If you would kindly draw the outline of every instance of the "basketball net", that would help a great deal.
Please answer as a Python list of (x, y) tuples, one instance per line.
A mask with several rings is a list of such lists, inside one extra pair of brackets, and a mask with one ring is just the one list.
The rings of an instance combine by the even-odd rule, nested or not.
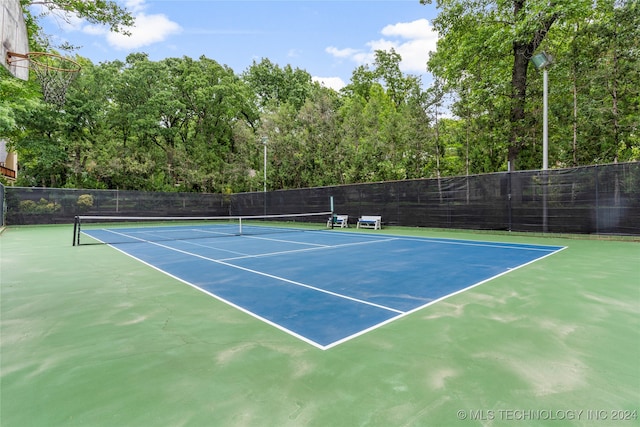
[(60, 108), (66, 101), (66, 93), (68, 88), (78, 75), (81, 68), (79, 64), (72, 60), (56, 54), (41, 52), (30, 52), (26, 54), (22, 54), (10, 53), (11, 63), (22, 60), (28, 60), (30, 69), (34, 71), (43, 91), (43, 97), (46, 102), (54, 105)]

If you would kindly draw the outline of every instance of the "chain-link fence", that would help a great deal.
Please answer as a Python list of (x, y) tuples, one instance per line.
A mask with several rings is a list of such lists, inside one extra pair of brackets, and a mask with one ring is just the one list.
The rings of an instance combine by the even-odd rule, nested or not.
[(332, 196), (335, 213), (355, 218), (364, 215), (381, 215), (384, 225), (561, 233), (583, 233), (640, 235), (640, 162), (542, 171), (521, 171), (436, 179), (425, 179), (235, 194), (231, 195), (192, 193), (162, 193), (107, 190), (78, 190), (6, 187), (7, 224), (72, 223), (74, 215), (172, 216), (206, 216), (284, 214), (329, 211)]

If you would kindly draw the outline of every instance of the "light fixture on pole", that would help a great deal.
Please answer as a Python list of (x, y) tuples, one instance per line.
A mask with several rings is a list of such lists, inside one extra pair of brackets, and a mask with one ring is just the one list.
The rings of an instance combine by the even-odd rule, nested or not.
[(264, 154), (263, 175), (263, 192), (265, 192), (266, 194), (267, 182), (267, 143), (268, 139), (265, 135), (261, 139), (264, 149)]
[(542, 169), (547, 171), (548, 167), (548, 67), (553, 63), (553, 58), (545, 52), (540, 52), (531, 58), (532, 61), (537, 70), (543, 70), (543, 165)]

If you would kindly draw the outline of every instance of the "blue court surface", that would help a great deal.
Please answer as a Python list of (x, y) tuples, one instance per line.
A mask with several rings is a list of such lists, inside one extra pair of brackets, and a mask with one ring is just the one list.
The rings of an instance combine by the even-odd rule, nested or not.
[(223, 237), (208, 237), (180, 240), (144, 240), (149, 229), (120, 228), (116, 230), (97, 229), (82, 231), (100, 241), (109, 242), (108, 235), (131, 236), (137, 243), (109, 243), (116, 249), (321, 349), (328, 349), (445, 298), (557, 252), (564, 247), (394, 236), (385, 234), (345, 232), (328, 230), (271, 232), (264, 235), (246, 235)]

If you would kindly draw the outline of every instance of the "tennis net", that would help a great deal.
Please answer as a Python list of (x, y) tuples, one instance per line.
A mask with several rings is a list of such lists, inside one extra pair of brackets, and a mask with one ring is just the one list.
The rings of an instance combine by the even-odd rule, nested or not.
[(76, 216), (74, 222), (73, 245), (92, 244), (109, 244), (151, 242), (177, 240), (206, 239), (222, 237), (244, 236), (324, 229), (332, 212), (318, 212), (308, 213), (250, 216), (187, 217), (143, 217), (121, 216)]

